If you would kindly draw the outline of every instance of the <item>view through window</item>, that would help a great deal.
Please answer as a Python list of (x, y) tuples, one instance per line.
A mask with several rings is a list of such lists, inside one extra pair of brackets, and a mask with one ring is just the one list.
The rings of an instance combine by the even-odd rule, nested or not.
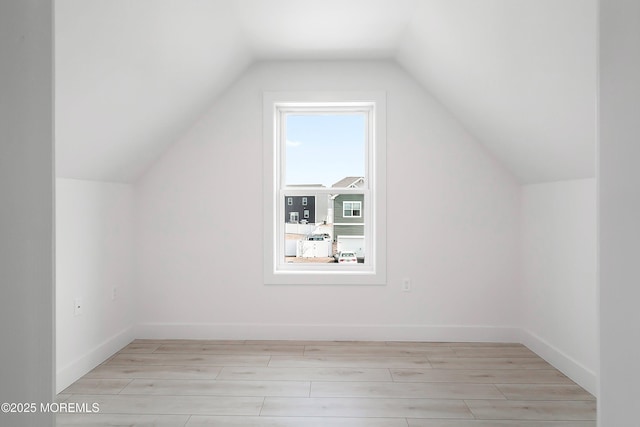
[(308, 108), (300, 111), (293, 109), (282, 116), (281, 187), (283, 195), (284, 227), (282, 235), (284, 263), (297, 264), (342, 263), (341, 252), (354, 252), (359, 263), (364, 264), (366, 260), (366, 217), (363, 213), (367, 189), (367, 151), (369, 116), (368, 112), (350, 108), (343, 111), (339, 108), (318, 111)]

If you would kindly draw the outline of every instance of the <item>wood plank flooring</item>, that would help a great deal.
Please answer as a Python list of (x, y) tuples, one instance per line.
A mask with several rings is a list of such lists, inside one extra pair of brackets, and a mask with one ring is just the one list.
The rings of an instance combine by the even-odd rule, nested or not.
[(57, 426), (269, 427), (596, 427), (596, 401), (592, 396), (527, 348), (519, 344), (485, 343), (328, 342), (307, 341), (246, 341), (136, 340), (127, 346), (58, 395), (58, 401), (73, 404), (99, 404), (99, 413), (57, 414)]

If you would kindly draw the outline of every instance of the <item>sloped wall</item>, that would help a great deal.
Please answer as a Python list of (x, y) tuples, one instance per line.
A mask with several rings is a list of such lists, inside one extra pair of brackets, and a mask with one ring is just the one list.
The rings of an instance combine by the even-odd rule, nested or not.
[[(255, 64), (211, 106), (209, 112), (136, 183), (137, 278), (139, 319), (137, 337), (268, 339), (288, 338), (323, 339), (517, 340), (518, 285), (520, 188), (515, 179), (432, 98), (397, 65), (385, 62), (279, 62)], [(264, 91), (318, 91), (323, 90), (383, 90), (387, 92), (388, 187), (388, 281), (386, 286), (265, 286), (262, 281), (262, 95)], [(412, 291), (404, 294), (399, 288), (403, 277), (412, 278)]]

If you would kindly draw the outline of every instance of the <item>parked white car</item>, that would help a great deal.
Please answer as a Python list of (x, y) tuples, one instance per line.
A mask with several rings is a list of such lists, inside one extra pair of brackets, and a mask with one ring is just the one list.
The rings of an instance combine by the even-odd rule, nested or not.
[(339, 253), (338, 252), (337, 262), (343, 264), (357, 264), (357, 258), (355, 253), (351, 251), (343, 251)]

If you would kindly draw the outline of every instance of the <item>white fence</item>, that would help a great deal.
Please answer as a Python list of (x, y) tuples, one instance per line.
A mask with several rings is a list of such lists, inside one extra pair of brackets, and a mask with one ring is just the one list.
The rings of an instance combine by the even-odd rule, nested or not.
[(285, 256), (290, 257), (294, 256), (299, 257), (311, 258), (326, 257), (331, 257), (333, 248), (331, 241), (319, 240), (305, 240), (306, 236), (314, 233), (323, 233), (332, 234), (332, 227), (328, 225), (285, 223), (285, 233), (288, 235), (299, 235), (297, 236), (289, 236), (285, 240)]
[(310, 234), (318, 227), (314, 224), (307, 224), (285, 223), (285, 234), (297, 234), (306, 235)]
[(328, 241), (311, 241), (302, 240), (296, 241), (297, 245), (296, 256), (299, 257), (311, 258), (326, 257), (331, 257), (332, 253), (332, 242)]

